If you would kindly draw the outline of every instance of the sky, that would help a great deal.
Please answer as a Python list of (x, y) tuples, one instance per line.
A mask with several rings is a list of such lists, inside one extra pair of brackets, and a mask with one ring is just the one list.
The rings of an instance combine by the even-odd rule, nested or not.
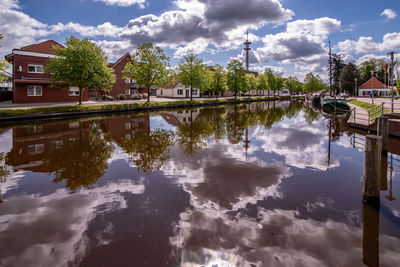
[(34, 43), (51, 39), (63, 44), (70, 35), (91, 39), (104, 50), (111, 63), (127, 52), (132, 52), (137, 44), (144, 42), (152, 42), (163, 48), (166, 55), (170, 57), (172, 66), (176, 66), (187, 53), (194, 53), (208, 65), (220, 64), (225, 66), (233, 58), (244, 59), (243, 44), (248, 29), (252, 49), (250, 53), (250, 69), (261, 73), (270, 68), (275, 73), (284, 77), (295, 76), (302, 80), (309, 71), (327, 78), (328, 40), (332, 45), (332, 52), (341, 54), (346, 62), (360, 63), (371, 58), (382, 58), (388, 60), (386, 53), (393, 50), (400, 53), (400, 0), (338, 0), (334, 1), (318, 0), (134, 0), (0, 0), (0, 32), (5, 37), (0, 43), (0, 57), (11, 53), (13, 48), (19, 48)]

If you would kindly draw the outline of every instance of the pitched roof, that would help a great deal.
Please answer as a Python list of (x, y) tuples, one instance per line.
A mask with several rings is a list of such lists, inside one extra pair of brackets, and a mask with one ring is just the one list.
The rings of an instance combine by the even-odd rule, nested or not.
[(32, 52), (44, 53), (49, 54), (55, 54), (54, 49), (53, 51), (53, 46), (56, 46), (64, 48), (64, 46), (58, 43), (53, 40), (49, 40), (36, 44), (32, 44), (21, 48), (20, 50)]
[(385, 89), (390, 87), (388, 86), (387, 86), (380, 81), (375, 77), (373, 77), (359, 87), (359, 89), (372, 89), (370, 88), (377, 89)]
[(132, 57), (132, 55), (128, 52), (126, 53), (114, 63), (109, 63), (108, 66), (112, 68), (113, 67), (119, 64), (124, 58), (129, 57), (130, 60)]

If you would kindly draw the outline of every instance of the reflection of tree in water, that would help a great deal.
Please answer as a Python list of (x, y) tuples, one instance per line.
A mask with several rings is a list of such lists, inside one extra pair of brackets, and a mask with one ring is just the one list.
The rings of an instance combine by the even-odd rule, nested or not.
[(197, 120), (193, 120), (192, 111), (190, 111), (190, 121), (187, 123), (179, 125), (176, 135), (177, 135), (177, 142), (180, 148), (187, 154), (192, 154), (196, 152), (201, 150), (207, 144), (205, 139), (212, 135), (213, 130), (209, 121), (206, 117), (199, 116), (195, 119)]
[(87, 187), (95, 182), (103, 175), (108, 166), (107, 161), (110, 157), (114, 147), (110, 140), (109, 136), (101, 132), (97, 124), (93, 124), (91, 130), (88, 134), (84, 134), (81, 128), (80, 135), (77, 139), (73, 140), (54, 151), (48, 159), (46, 159), (47, 163), (54, 168), (55, 179), (53, 181), (57, 183), (65, 180), (66, 186), (74, 193), (79, 187)]
[(302, 109), (304, 113), (304, 117), (307, 123), (311, 125), (313, 121), (314, 121), (320, 118), (320, 113), (315, 111), (311, 108), (305, 105), (304, 104)]
[(130, 156), (132, 161), (134, 162), (138, 169), (144, 172), (151, 173), (152, 171), (159, 170), (163, 164), (169, 157), (169, 151), (168, 147), (173, 144), (173, 132), (162, 129), (158, 129), (152, 130), (148, 129), (144, 129), (135, 133), (134, 137), (130, 139), (126, 139), (123, 144), (123, 147)]
[(210, 126), (211, 134), (217, 142), (222, 139), (223, 139), (226, 134), (226, 131), (224, 119), (221, 117), (227, 112), (226, 107), (216, 107), (218, 108), (213, 108), (205, 109), (201, 110), (201, 114), (198, 116), (204, 119)]
[(238, 144), (242, 139), (243, 134), (244, 136), (244, 132), (248, 124), (248, 120), (250, 113), (246, 111), (245, 113), (241, 113), (237, 110), (240, 108), (236, 104), (234, 107), (234, 111), (233, 113), (229, 113), (226, 117), (226, 123), (227, 137), (230, 143), (233, 144)]
[[(10, 174), (10, 172), (6, 164), (5, 165), (6, 160), (6, 156), (5, 153), (1, 152), (0, 155), (0, 183), (4, 183), (8, 180), (7, 179)], [(3, 201), (1, 198), (1, 189), (0, 191), (0, 203), (4, 202)]]

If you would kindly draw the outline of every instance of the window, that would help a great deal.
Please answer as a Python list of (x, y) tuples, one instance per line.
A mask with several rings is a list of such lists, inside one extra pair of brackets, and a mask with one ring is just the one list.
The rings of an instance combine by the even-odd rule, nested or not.
[(43, 65), (28, 65), (28, 73), (44, 73)]
[(197, 95), (197, 90), (195, 89), (193, 89), (193, 95)]
[(183, 95), (183, 90), (182, 89), (178, 89), (177, 92), (178, 95)]
[(28, 96), (42, 96), (42, 86), (34, 85), (29, 85), (28, 88)]
[(128, 121), (126, 124), (125, 122), (125, 128), (126, 130), (130, 130), (131, 129), (131, 125)]
[(125, 89), (125, 95), (130, 95), (130, 89)]
[(127, 84), (131, 83), (131, 80), (128, 78), (126, 78), (125, 81), (125, 83), (129, 83)]
[(68, 92), (69, 96), (79, 96), (79, 88), (75, 87), (69, 87), (69, 91)]
[(32, 125), (28, 127), (28, 133), (38, 133), (42, 132), (42, 125)]
[(35, 144), (33, 145), (29, 145), (28, 148), (28, 154), (32, 155), (33, 154), (40, 154), (44, 152), (44, 144)]
[(69, 123), (69, 127), (70, 129), (79, 128), (80, 124), (79, 121), (75, 121), (77, 122), (71, 122)]

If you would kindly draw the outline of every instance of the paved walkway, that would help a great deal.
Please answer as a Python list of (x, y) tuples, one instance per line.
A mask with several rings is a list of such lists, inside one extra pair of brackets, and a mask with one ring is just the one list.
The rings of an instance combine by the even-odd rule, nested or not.
[[(14, 104), (10, 101), (2, 101), (0, 104), (0, 109), (20, 108), (39, 107), (44, 107), (67, 106), (72, 106), (78, 104), (78, 102), (58, 102), (36, 103), (18, 104)], [(124, 104), (137, 103), (146, 102), (148, 99), (142, 99), (140, 100), (123, 100), (117, 101), (119, 100), (109, 101), (85, 101), (81, 104), (88, 105), (103, 105)], [(189, 99), (171, 98), (150, 97), (150, 101), (155, 102), (181, 101), (185, 101)], [(216, 98), (193, 98), (196, 100), (212, 100)], [(231, 99), (235, 97), (220, 97), (217, 99)], [(237, 97), (240, 98), (249, 98), (247, 97)]]
[[(386, 108), (391, 108), (391, 98), (374, 98), (374, 104), (376, 105), (380, 105), (384, 102), (385, 103), (384, 106)], [(355, 99), (359, 101), (362, 101), (368, 103), (372, 103), (372, 99), (368, 97), (360, 97), (356, 98), (352, 98), (350, 99)], [(399, 112), (400, 112), (400, 99), (395, 99), (394, 102), (394, 109), (398, 110), (396, 111)]]

